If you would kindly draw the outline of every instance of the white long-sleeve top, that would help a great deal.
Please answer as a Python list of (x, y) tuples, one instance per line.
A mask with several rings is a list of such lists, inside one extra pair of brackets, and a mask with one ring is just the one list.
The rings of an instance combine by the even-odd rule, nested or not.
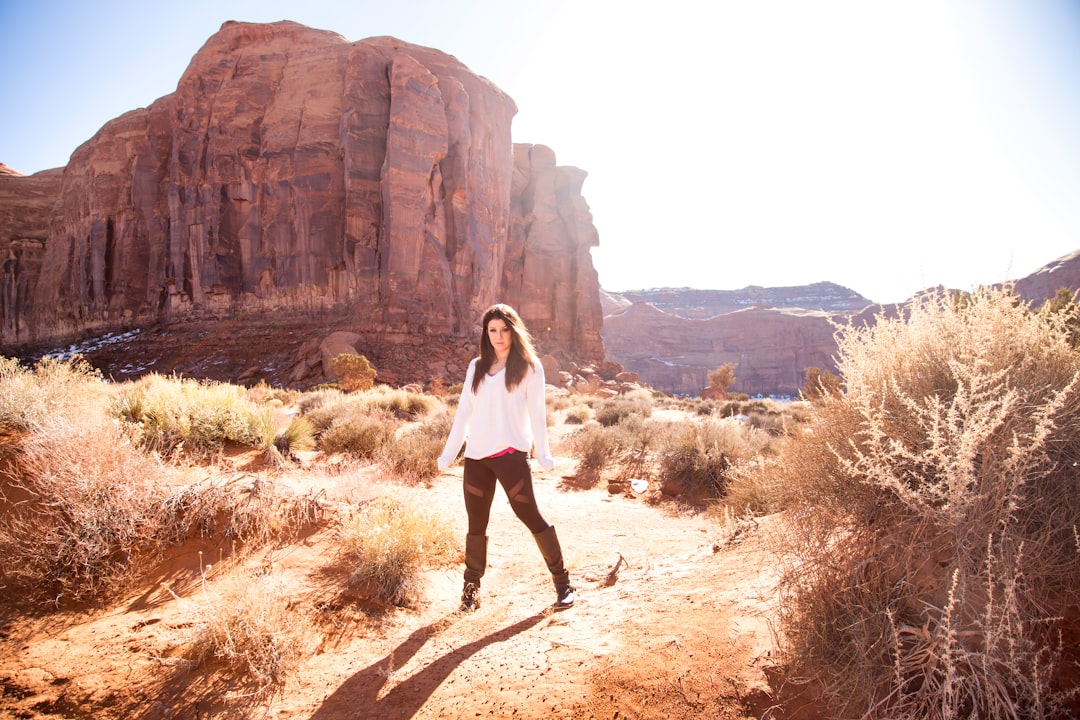
[(442, 453), (438, 459), (438, 469), (445, 470), (454, 460), (465, 442), (465, 458), (481, 459), (510, 448), (527, 452), (535, 446), (535, 455), (540, 465), (546, 470), (553, 470), (555, 462), (549, 447), (546, 422), (545, 379), (542, 365), (535, 363), (522, 380), (511, 392), (506, 390), (505, 369), (483, 379), (475, 395), (472, 390), (472, 382), (479, 358), (470, 363), (451, 430)]

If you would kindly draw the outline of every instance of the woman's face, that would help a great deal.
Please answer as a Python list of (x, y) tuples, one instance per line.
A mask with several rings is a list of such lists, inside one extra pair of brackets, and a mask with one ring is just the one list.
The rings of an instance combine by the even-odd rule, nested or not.
[(498, 358), (502, 359), (508, 356), (512, 343), (512, 332), (503, 319), (499, 318), (492, 318), (488, 323), (486, 328), (487, 336), (492, 345)]

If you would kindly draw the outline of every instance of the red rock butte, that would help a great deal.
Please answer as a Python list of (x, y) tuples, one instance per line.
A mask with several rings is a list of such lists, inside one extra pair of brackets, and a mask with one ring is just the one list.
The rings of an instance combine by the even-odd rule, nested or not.
[[(337, 313), (361, 337), (414, 346), (458, 338), (456, 355), (468, 355), (483, 309), (494, 302), (509, 302), (525, 317), (543, 353), (583, 360), (603, 360), (599, 282), (589, 253), (599, 239), (581, 191), (586, 172), (557, 165), (553, 151), (541, 145), (513, 145), (510, 131), (516, 105), (505, 93), (443, 52), (384, 37), (349, 42), (339, 35), (289, 22), (258, 24), (228, 22), (196, 53), (173, 93), (112, 120), (72, 154), (68, 166), (27, 176), (0, 172), (0, 251), (5, 259), (0, 280), (0, 343), (9, 348), (61, 341), (91, 333), (252, 311)], [(457, 356), (439, 370), (463, 368)]]

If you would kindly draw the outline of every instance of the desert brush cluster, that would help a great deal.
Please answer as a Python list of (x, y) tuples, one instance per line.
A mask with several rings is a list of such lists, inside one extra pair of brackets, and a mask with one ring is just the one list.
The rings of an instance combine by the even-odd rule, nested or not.
[[(1066, 717), (1080, 706), (1080, 471), (1080, 356), (1077, 349), (1078, 306), (1068, 294), (1038, 309), (1027, 307), (1006, 289), (923, 296), (897, 317), (879, 317), (871, 326), (838, 326), (837, 375), (809, 368), (802, 399), (788, 403), (728, 396), (722, 391), (738, 368), (728, 368), (709, 399), (674, 398), (643, 389), (611, 397), (588, 396), (548, 387), (548, 424), (562, 426), (556, 452), (566, 460), (560, 482), (705, 512), (717, 525), (774, 515), (767, 540), (782, 574), (775, 615), (780, 674), (811, 688), (823, 718)], [(99, 606), (125, 596), (174, 548), (200, 548), (197, 582), (166, 590), (189, 619), (172, 634), (168, 654), (177, 670), (240, 678), (254, 695), (278, 691), (302, 668), (320, 624), (291, 610), (297, 591), (267, 558), (277, 548), (316, 528), (333, 528), (338, 548), (333, 579), (348, 599), (385, 610), (421, 602), (425, 570), (461, 563), (461, 535), (453, 515), (424, 501), (461, 389), (434, 377), (427, 389), (379, 386), (367, 360), (347, 358), (336, 364), (343, 382), (304, 391), (240, 386), (156, 375), (125, 383), (107, 382), (82, 360), (44, 360), (29, 368), (9, 359), (0, 360), (0, 590), (7, 612), (28, 614)], [(341, 478), (359, 467), (377, 468), (382, 483), (348, 503), (278, 483), (276, 470), (296, 467)], [(259, 468), (228, 472), (226, 460), (240, 451)]]

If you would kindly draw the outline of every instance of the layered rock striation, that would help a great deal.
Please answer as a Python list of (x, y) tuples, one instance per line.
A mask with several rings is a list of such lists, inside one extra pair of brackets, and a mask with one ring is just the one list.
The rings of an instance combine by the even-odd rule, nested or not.
[(517, 108), (510, 97), (447, 54), (384, 36), (351, 43), (336, 34), (288, 22), (257, 24), (228, 22), (196, 53), (173, 93), (111, 121), (74, 152), (66, 168), (26, 177), (0, 173), (0, 250), (7, 259), (0, 282), (0, 341), (6, 347), (45, 343), (83, 334), (248, 311), (329, 312), (348, 315), (348, 329), (362, 337), (421, 346), (449, 338), (476, 339), (479, 314), (492, 302), (516, 303), (546, 352), (596, 361), (603, 358), (599, 285), (589, 252), (598, 238), (581, 191), (585, 172), (557, 166), (550, 148), (511, 144), (510, 125)]
[(753, 307), (707, 318), (689, 318), (671, 314), (642, 301), (638, 301), (604, 318), (604, 338), (609, 357), (640, 375), (641, 380), (658, 390), (674, 394), (697, 395), (708, 385), (708, 372), (727, 363), (735, 364), (736, 383), (728, 390), (750, 394), (796, 394), (803, 384), (807, 366), (835, 370), (834, 356), (837, 348), (832, 320), (840, 320), (842, 316), (796, 308)]

